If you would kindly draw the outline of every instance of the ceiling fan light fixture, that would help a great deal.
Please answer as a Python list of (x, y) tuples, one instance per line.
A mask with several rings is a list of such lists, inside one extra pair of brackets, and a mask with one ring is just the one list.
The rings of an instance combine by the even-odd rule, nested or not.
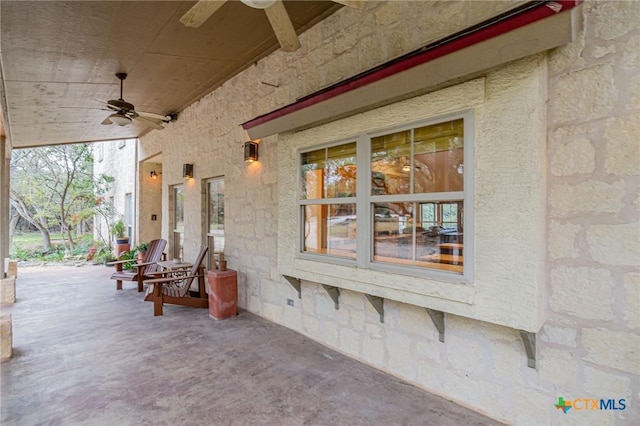
[(271, 7), (275, 2), (276, 4), (276, 0), (241, 0), (241, 2), (250, 7), (258, 9), (265, 9)]
[(120, 126), (125, 126), (129, 125), (132, 121), (129, 117), (119, 114), (112, 114), (108, 117), (112, 122)]

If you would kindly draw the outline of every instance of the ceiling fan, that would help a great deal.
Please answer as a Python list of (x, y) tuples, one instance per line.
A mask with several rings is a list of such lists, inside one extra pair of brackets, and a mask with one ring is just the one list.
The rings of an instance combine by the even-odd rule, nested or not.
[(101, 122), (102, 125), (109, 125), (114, 123), (120, 126), (127, 126), (134, 120), (154, 129), (161, 130), (165, 128), (159, 123), (166, 123), (174, 120), (174, 116), (165, 116), (148, 112), (136, 111), (134, 105), (123, 100), (123, 81), (127, 78), (127, 73), (116, 73), (116, 77), (120, 80), (120, 98), (115, 100), (108, 100), (107, 102), (99, 101), (106, 104), (107, 109), (114, 111), (114, 113), (110, 115)]
[[(301, 46), (290, 18), (284, 6), (282, 0), (239, 0), (244, 4), (253, 8), (265, 10), (266, 15), (283, 50), (289, 52), (295, 51)], [(221, 7), (222, 7), (227, 0), (200, 0), (179, 19), (185, 26), (196, 28), (200, 26)], [(331, 0), (346, 6), (361, 9), (364, 5), (366, 0)]]

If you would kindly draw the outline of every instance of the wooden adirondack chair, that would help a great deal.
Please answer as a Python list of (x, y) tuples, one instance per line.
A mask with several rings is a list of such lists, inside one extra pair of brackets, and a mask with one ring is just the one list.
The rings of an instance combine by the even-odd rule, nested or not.
[[(154, 276), (150, 274), (157, 272), (159, 268), (157, 264), (162, 258), (167, 241), (163, 239), (158, 239), (150, 241), (144, 260), (138, 263), (135, 259), (112, 262), (108, 265), (114, 265), (116, 270), (110, 278), (116, 280), (116, 290), (122, 290), (122, 281), (133, 281), (138, 283), (138, 292), (143, 292), (143, 280)], [(129, 263), (133, 264), (134, 270), (124, 270), (123, 265)]]
[[(205, 269), (202, 264), (208, 249), (207, 247), (202, 247), (193, 265), (190, 269), (174, 270), (169, 270), (155, 273), (156, 278), (150, 279), (145, 279), (144, 283), (148, 285), (145, 295), (144, 301), (152, 301), (154, 304), (154, 316), (159, 316), (163, 315), (163, 303), (182, 305), (191, 307), (204, 308), (208, 308), (208, 299), (205, 289)], [(197, 277), (199, 285), (199, 293), (198, 297), (192, 297), (189, 290), (193, 282)]]

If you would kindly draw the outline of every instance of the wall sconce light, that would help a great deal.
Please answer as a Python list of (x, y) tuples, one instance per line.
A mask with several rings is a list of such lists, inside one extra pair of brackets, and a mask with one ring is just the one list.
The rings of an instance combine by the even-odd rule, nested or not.
[(150, 177), (155, 180), (156, 178), (157, 180), (158, 175), (163, 173), (159, 172), (154, 171), (156, 170), (152, 170), (150, 173)]
[(244, 145), (244, 161), (248, 163), (252, 163), (253, 162), (258, 161), (258, 143), (253, 141), (247, 141)]
[(183, 177), (189, 179), (193, 178), (194, 174), (193, 169), (193, 164), (183, 164)]

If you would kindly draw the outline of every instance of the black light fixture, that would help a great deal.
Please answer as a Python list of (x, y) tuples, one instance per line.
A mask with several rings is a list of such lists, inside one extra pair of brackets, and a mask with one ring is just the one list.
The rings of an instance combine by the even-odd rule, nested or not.
[(183, 177), (189, 179), (193, 178), (194, 174), (193, 171), (193, 164), (183, 164)]
[(244, 161), (250, 163), (257, 161), (258, 161), (258, 143), (253, 141), (247, 141), (244, 145)]
[(153, 169), (150, 173), (150, 177), (153, 179), (157, 179), (157, 178), (159, 174), (159, 173), (154, 170)]

